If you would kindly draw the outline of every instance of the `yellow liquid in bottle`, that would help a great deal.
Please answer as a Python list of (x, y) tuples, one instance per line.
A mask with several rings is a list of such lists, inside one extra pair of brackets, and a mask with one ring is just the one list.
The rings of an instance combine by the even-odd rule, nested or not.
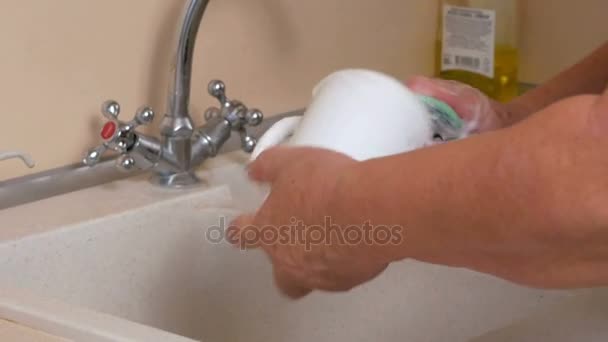
[[(519, 55), (517, 45), (517, 19), (518, 13), (517, 0), (440, 0), (440, 7), (438, 39), (436, 43), (435, 60), (436, 77), (463, 82), (476, 88), (497, 101), (506, 102), (518, 96), (518, 75)], [(443, 70), (441, 65), (443, 32), (443, 5), (449, 5), (496, 10), (496, 32), (494, 48), (494, 77), (489, 77), (480, 73), (460, 69), (452, 70)]]
[[(436, 76), (443, 79), (459, 81), (472, 86), (480, 90), (488, 96), (498, 101), (506, 102), (512, 99), (518, 95), (518, 67), (519, 61), (517, 49), (509, 46), (499, 45), (495, 47), (495, 57), (494, 78), (490, 78), (484, 75), (464, 70), (455, 70), (439, 71)], [(437, 42), (436, 46), (435, 61), (435, 70), (441, 70), (441, 43)]]

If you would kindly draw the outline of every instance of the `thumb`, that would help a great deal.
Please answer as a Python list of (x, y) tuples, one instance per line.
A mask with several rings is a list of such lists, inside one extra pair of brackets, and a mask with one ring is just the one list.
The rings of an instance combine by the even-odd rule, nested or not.
[(292, 299), (298, 299), (302, 298), (306, 296), (312, 292), (312, 290), (302, 286), (301, 283), (292, 278), (286, 273), (279, 270), (278, 266), (274, 265), (273, 268), (273, 272), (276, 285), (283, 294)]
[(414, 76), (406, 81), (406, 86), (416, 93), (423, 95), (431, 96), (446, 102), (452, 102), (461, 94), (467, 85), (453, 81), (433, 78), (422, 76)]
[(478, 90), (466, 84), (450, 80), (437, 79), (421, 76), (415, 76), (406, 81), (406, 85), (414, 92), (419, 94), (433, 97), (451, 106), (461, 118), (467, 121), (474, 121), (479, 119), (483, 112), (490, 109), (490, 102), (488, 98)]

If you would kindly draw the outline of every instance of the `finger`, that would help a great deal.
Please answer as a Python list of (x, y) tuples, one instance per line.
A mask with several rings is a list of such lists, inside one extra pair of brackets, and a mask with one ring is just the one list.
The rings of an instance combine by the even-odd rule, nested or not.
[(454, 81), (432, 78), (421, 76), (416, 76), (409, 79), (406, 84), (411, 90), (418, 94), (434, 97), (440, 100), (445, 101), (452, 100), (459, 95), (467, 86), (463, 84)]
[(283, 294), (292, 299), (299, 299), (304, 297), (312, 292), (312, 290), (305, 287), (298, 281), (292, 277), (288, 274), (280, 271), (278, 267), (274, 267), (274, 276), (276, 285)]
[(433, 96), (435, 91), (435, 86), (434, 79), (428, 77), (422, 76), (413, 76), (406, 81), (406, 86), (415, 92), (424, 95)]
[(228, 241), (242, 249), (254, 249), (260, 247), (260, 231), (254, 223), (255, 221), (255, 215), (251, 214), (246, 214), (238, 217), (231, 222), (227, 230), (227, 237)]
[(411, 90), (418, 94), (432, 97), (444, 102), (451, 106), (458, 113), (462, 113), (463, 108), (460, 108), (461, 99), (459, 97), (458, 91), (456, 91), (456, 83), (422, 76), (415, 76), (408, 80), (406, 84)]
[(241, 227), (245, 227), (253, 221), (255, 215), (249, 214), (244, 214), (237, 217), (230, 222), (226, 230), (226, 238), (228, 242), (234, 245), (238, 245), (240, 242), (240, 233)]
[(456, 113), (464, 119), (473, 119), (477, 116), (481, 102), (485, 100), (481, 93), (468, 85), (448, 80), (437, 79), (420, 76), (414, 76), (405, 83), (410, 89), (416, 93), (423, 95), (430, 96), (447, 104), (453, 108)]
[(459, 95), (463, 90), (468, 88), (468, 85), (454, 81), (428, 77), (424, 76), (415, 76), (407, 80), (406, 84), (410, 89), (419, 94), (437, 97), (453, 97)]
[(308, 152), (308, 149), (304, 148), (282, 147), (275, 147), (265, 151), (258, 156), (255, 161), (250, 164), (248, 168), (249, 176), (251, 179), (259, 182), (272, 183), (278, 176), (283, 168), (298, 160), (305, 151)]

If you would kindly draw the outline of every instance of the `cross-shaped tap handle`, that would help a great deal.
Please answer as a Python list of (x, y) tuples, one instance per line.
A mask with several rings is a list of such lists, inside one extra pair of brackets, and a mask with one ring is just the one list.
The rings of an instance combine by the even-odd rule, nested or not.
[(209, 108), (205, 113), (206, 120), (210, 120), (217, 117), (221, 117), (229, 122), (232, 130), (239, 132), (242, 149), (248, 153), (252, 152), (256, 144), (256, 139), (248, 134), (246, 128), (248, 126), (258, 126), (263, 120), (263, 113), (257, 109), (248, 109), (242, 102), (235, 100), (231, 100), (227, 97), (225, 83), (219, 80), (212, 80), (208, 86), (208, 93), (219, 101), (220, 105), (219, 108), (213, 107)]
[(128, 154), (129, 149), (135, 144), (137, 138), (135, 128), (141, 125), (146, 125), (152, 122), (154, 118), (154, 111), (148, 107), (141, 107), (136, 113), (134, 117), (131, 121), (127, 122), (120, 121), (118, 118), (120, 114), (120, 106), (118, 102), (110, 100), (103, 103), (101, 110), (103, 116), (109, 120), (104, 125), (100, 133), (101, 138), (104, 140), (102, 144), (88, 151), (83, 163), (88, 166), (94, 166), (99, 162), (102, 156), (106, 151), (111, 150), (118, 152), (123, 155), (117, 161), (119, 167), (124, 170), (129, 170), (135, 167), (135, 161)]

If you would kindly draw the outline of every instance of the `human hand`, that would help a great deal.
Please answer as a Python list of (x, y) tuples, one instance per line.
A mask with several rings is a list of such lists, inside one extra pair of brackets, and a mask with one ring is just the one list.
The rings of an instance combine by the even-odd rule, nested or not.
[(388, 263), (370, 240), (362, 237), (368, 227), (348, 226), (358, 238), (347, 237), (343, 219), (341, 204), (333, 201), (334, 191), (344, 170), (358, 162), (349, 157), (332, 151), (312, 148), (293, 148), (279, 147), (265, 151), (250, 165), (249, 174), (253, 180), (270, 184), (272, 188), (269, 196), (257, 214), (241, 216), (232, 223), (228, 235), (234, 243), (246, 248), (262, 248), (272, 261), (276, 285), (283, 293), (292, 298), (300, 298), (314, 290), (345, 291), (374, 278), (386, 268)]
[(585, 95), (569, 98), (552, 105), (521, 122), (501, 132), (506, 152), (495, 166), (494, 181), (484, 186), (486, 205), (471, 217), (470, 229), (445, 230), (437, 238), (446, 239), (454, 249), (437, 251), (438, 255), (423, 260), (473, 269), (529, 286), (543, 288), (582, 288), (608, 285), (608, 181), (608, 91), (602, 96)]
[(478, 133), (498, 129), (506, 126), (505, 121), (505, 117), (508, 111), (507, 106), (491, 99), (477, 89), (463, 83), (449, 80), (438, 79), (421, 76), (415, 76), (406, 81), (406, 85), (413, 91), (420, 94), (430, 96), (442, 101), (451, 106), (468, 125), (468, 131), (472, 133)]
[[(576, 288), (608, 285), (608, 154), (608, 91), (602, 96), (577, 96), (554, 104), (518, 123), (505, 129), (393, 157), (367, 162), (365, 167), (343, 155), (323, 150), (305, 148), (291, 149), (279, 148), (267, 151), (251, 166), (251, 178), (272, 184), (272, 191), (258, 214), (240, 217), (235, 223), (235, 241), (246, 247), (261, 247), (272, 259), (277, 284), (282, 291), (295, 299), (315, 289), (334, 291), (348, 290), (381, 274), (390, 262), (410, 258), (433, 263), (466, 268), (497, 276), (523, 285), (544, 288)], [(293, 226), (293, 217), (310, 227), (316, 225), (326, 226), (325, 217), (330, 217), (338, 232), (344, 234), (340, 227), (372, 217), (399, 223), (408, 229), (407, 243), (396, 243), (389, 249), (386, 245), (361, 243), (342, 244), (334, 242), (308, 245), (304, 242), (259, 241), (248, 237), (248, 231), (259, 237), (267, 227), (280, 233), (282, 226)], [(344, 183), (343, 172), (355, 178)], [(407, 170), (406, 174), (394, 173), (395, 169)]]

